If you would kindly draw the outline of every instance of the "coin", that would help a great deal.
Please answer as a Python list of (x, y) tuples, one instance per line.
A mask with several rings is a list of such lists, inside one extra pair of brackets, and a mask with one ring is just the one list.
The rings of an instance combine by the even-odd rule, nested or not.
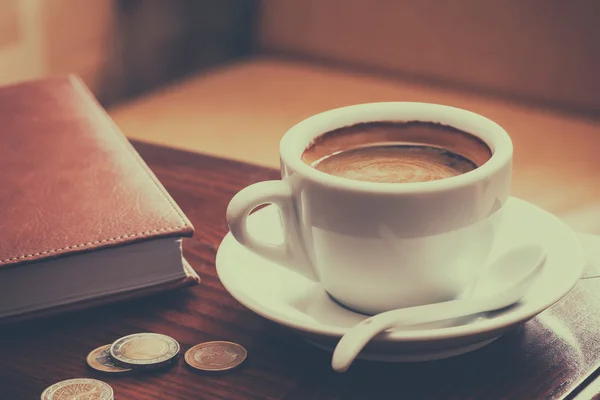
[(128, 368), (122, 368), (114, 364), (110, 357), (110, 352), (109, 352), (111, 345), (109, 344), (107, 345), (101, 346), (91, 351), (88, 355), (86, 359), (88, 365), (92, 368), (98, 371), (106, 373), (122, 373), (132, 371)]
[(80, 400), (113, 400), (114, 396), (113, 389), (107, 384), (98, 380), (86, 378), (77, 378), (63, 381), (54, 384), (45, 389), (41, 396), (41, 400), (71, 400), (75, 399)]
[(174, 339), (165, 335), (154, 333), (137, 333), (120, 338), (110, 346), (110, 355), (115, 364), (125, 368), (138, 368), (142, 369), (155, 368), (159, 368), (168, 364), (175, 360), (180, 350), (179, 343)]
[(225, 341), (213, 341), (195, 345), (187, 351), (184, 358), (187, 364), (193, 368), (205, 371), (222, 371), (231, 369), (240, 365), (247, 358), (247, 350), (239, 344)]

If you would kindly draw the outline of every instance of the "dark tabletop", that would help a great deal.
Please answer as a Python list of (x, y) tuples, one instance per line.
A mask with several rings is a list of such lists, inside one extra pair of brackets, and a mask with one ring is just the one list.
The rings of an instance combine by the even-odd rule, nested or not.
[[(600, 278), (587, 275), (568, 296), (533, 320), (480, 350), (450, 359), (422, 363), (394, 364), (357, 361), (345, 375), (331, 371), (329, 354), (314, 347), (284, 328), (249, 311), (226, 292), (217, 276), (214, 263), (217, 249), (227, 230), (225, 215), (227, 203), (238, 190), (256, 181), (280, 178), (279, 172), (236, 162), (139, 143), (133, 144), (196, 227), (194, 238), (184, 240), (185, 257), (202, 278), (202, 284), (193, 287), (5, 328), (0, 329), (0, 400), (38, 399), (44, 388), (55, 382), (76, 377), (95, 377), (108, 383), (114, 388), (116, 400), (173, 399), (370, 399), (552, 399), (571, 398), (594, 379), (600, 360)], [(182, 359), (170, 370), (142, 375), (113, 377), (98, 374), (86, 367), (85, 356), (94, 348), (131, 333), (144, 331), (164, 333), (178, 339), (183, 353), (194, 344), (212, 340), (226, 340), (240, 343), (248, 349), (248, 360), (238, 369), (218, 374), (195, 373), (187, 367)]]

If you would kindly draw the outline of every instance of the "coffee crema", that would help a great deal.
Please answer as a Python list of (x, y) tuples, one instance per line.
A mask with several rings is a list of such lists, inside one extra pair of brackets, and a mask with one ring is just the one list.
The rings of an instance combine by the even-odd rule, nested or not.
[(460, 175), (478, 168), (490, 159), (492, 154), (488, 146), (478, 137), (449, 126), (430, 122), (410, 121), (412, 122), (367, 122), (341, 128), (325, 133), (314, 140), (303, 153), (302, 160), (314, 168), (328, 174), (354, 180), (384, 183), (404, 183), (434, 181)]

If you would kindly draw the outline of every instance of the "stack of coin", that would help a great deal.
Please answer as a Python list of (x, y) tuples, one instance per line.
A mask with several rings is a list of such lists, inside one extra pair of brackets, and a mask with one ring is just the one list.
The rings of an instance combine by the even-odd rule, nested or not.
[(176, 361), (180, 350), (180, 344), (174, 339), (165, 335), (154, 333), (137, 333), (120, 338), (111, 344), (101, 346), (89, 353), (87, 360), (88, 365), (92, 368), (100, 372), (111, 374), (125, 373), (133, 371), (157, 369), (171, 365)]
[(180, 350), (180, 344), (174, 339), (165, 335), (154, 333), (139, 333), (126, 336), (117, 340), (111, 345), (109, 350), (111, 359), (115, 364), (123, 368), (142, 370), (158, 369), (167, 366), (171, 365), (177, 360)]

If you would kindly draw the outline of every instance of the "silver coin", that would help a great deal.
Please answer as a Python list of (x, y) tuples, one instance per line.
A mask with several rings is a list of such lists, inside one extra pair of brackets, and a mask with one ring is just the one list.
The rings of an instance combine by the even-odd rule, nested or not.
[(120, 338), (111, 345), (110, 350), (110, 355), (113, 361), (118, 365), (127, 368), (156, 368), (170, 363), (176, 359), (180, 350), (180, 344), (174, 339), (165, 335), (154, 333), (137, 333)]
[(104, 382), (95, 379), (83, 378), (76, 378), (56, 383), (45, 389), (41, 396), (41, 400), (114, 400), (114, 393), (112, 387)]
[(122, 368), (114, 364), (111, 360), (109, 350), (111, 345), (103, 345), (91, 351), (88, 355), (86, 359), (87, 362), (90, 367), (100, 372), (114, 374), (125, 373), (132, 370), (127, 368)]

